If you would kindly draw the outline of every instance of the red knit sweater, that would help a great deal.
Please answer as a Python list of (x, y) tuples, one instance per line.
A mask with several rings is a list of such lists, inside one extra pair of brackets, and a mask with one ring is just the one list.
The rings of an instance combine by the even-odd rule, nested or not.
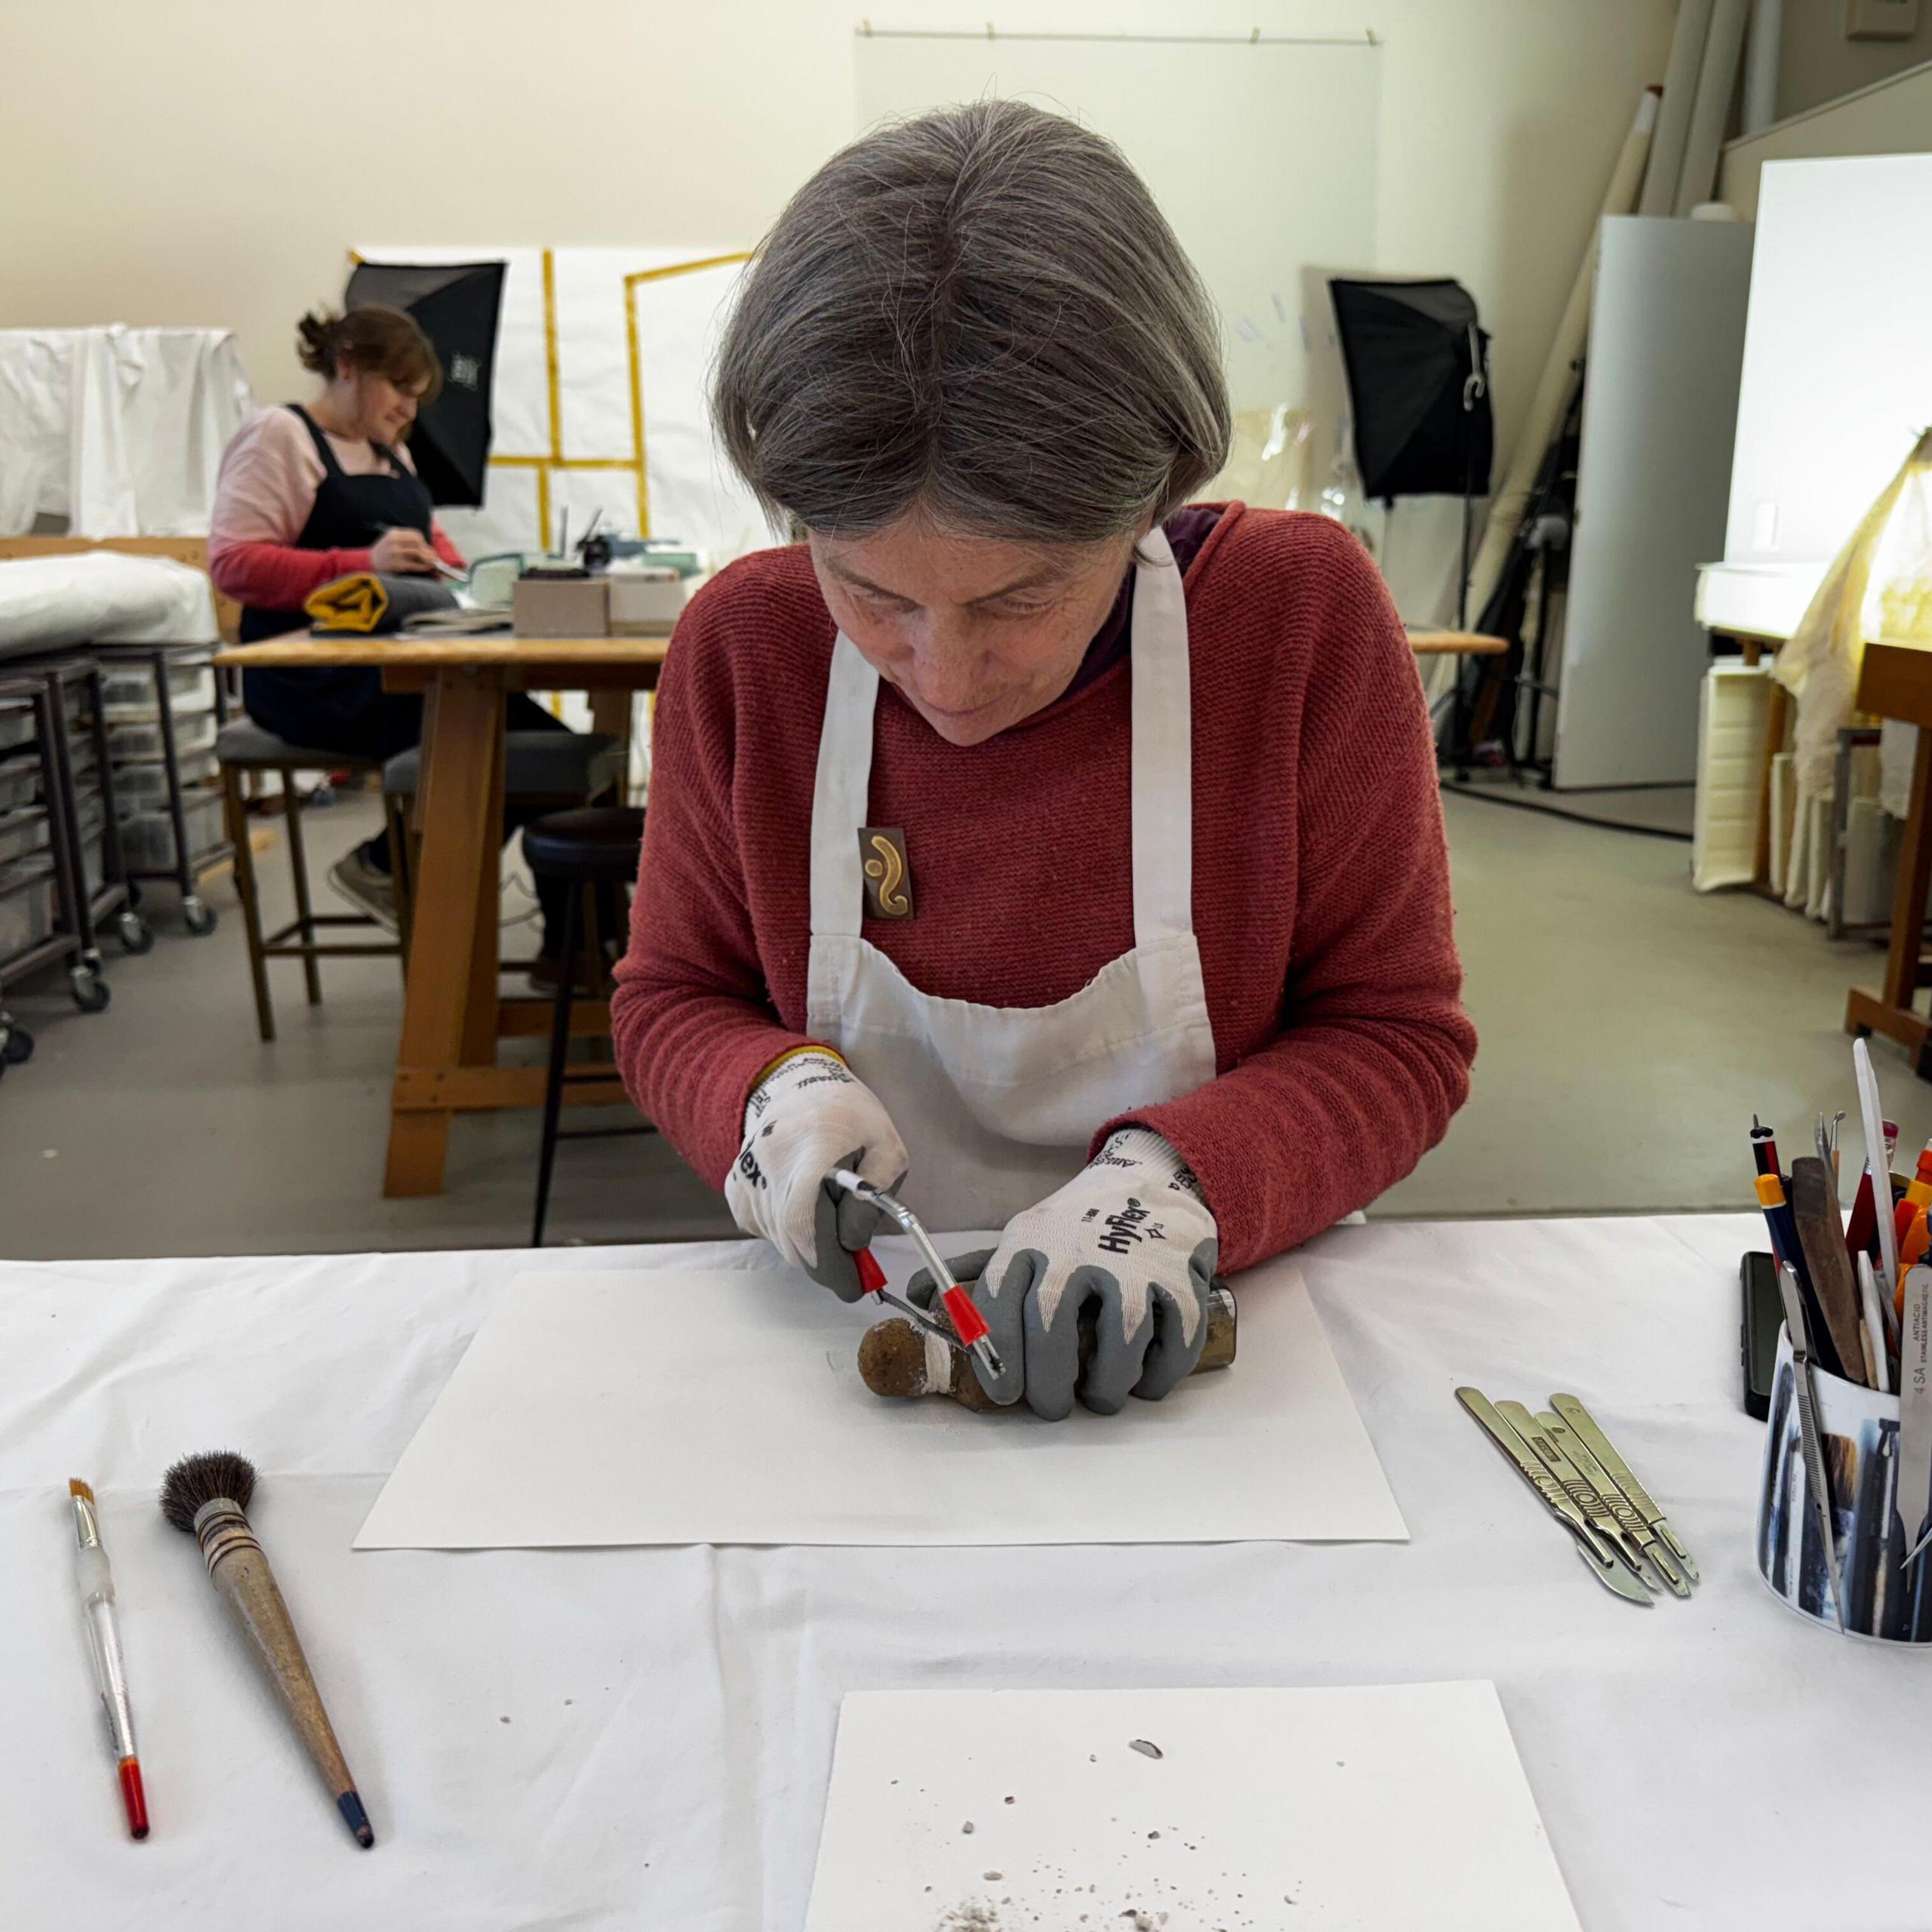
[[(1217, 1052), (1217, 1077), (1187, 1096), (1128, 1115), (1165, 1135), (1198, 1174), (1222, 1232), (1222, 1266), (1235, 1270), (1283, 1251), (1368, 1202), (1411, 1170), (1466, 1097), (1475, 1034), (1461, 1005), (1442, 819), (1420, 682), (1401, 626), (1369, 558), (1332, 520), (1230, 506), (1186, 573), (1191, 654), (1195, 922)], [(678, 629), (658, 695), (652, 784), (638, 894), (611, 1015), (618, 1057), (632, 1096), (704, 1177), (719, 1186), (738, 1149), (749, 1088), (775, 1055), (804, 1040), (809, 928), (809, 836), (817, 749), (834, 627), (802, 548), (757, 552), (731, 567), (694, 599)], [(1129, 774), (1130, 666), (1126, 663), (980, 746), (946, 745), (888, 685), (879, 688), (869, 822), (905, 829), (917, 912), (906, 921), (866, 921), (865, 935), (924, 992), (999, 1006), (1041, 1006), (1069, 996), (1133, 943)], [(1095, 1143), (1121, 1121), (1095, 1121)]]

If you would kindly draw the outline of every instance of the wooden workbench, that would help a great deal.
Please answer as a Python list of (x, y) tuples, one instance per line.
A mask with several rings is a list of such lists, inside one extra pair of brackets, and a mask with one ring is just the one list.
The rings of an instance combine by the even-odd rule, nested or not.
[[(666, 636), (526, 640), (500, 632), (475, 637), (317, 637), (299, 632), (217, 654), (217, 663), (239, 669), (378, 667), (387, 690), (424, 693), (423, 772), (417, 801), (423, 851), (416, 884), (405, 1009), (392, 1089), (384, 1192), (391, 1197), (436, 1193), (442, 1190), (451, 1122), (457, 1112), (542, 1103), (543, 1068), (497, 1065), (497, 1040), (547, 1029), (549, 1001), (502, 999), (499, 992), (499, 868), (503, 806), (505, 698), (510, 690), (581, 690), (590, 693), (600, 729), (627, 718), (633, 693), (655, 687), (669, 645)], [(622, 1100), (621, 1083), (613, 1077), (567, 1084), (567, 1103)], [(579, 1028), (601, 1022), (586, 1002), (579, 1007)]]
[[(378, 667), (388, 690), (425, 693), (424, 774), (417, 804), (423, 851), (417, 878), (405, 1007), (392, 1089), (384, 1192), (392, 1198), (441, 1191), (451, 1120), (457, 1112), (542, 1103), (543, 1068), (497, 1064), (498, 1038), (532, 1034), (548, 1025), (549, 1003), (502, 998), (498, 989), (498, 869), (503, 808), (504, 699), (510, 690), (582, 690), (591, 693), (596, 728), (625, 735), (633, 694), (655, 686), (669, 646), (669, 633), (646, 637), (526, 640), (499, 632), (478, 636), (317, 636), (304, 632), (220, 652), (216, 662), (237, 668)], [(1500, 652), (1504, 640), (1460, 631), (1417, 630), (1408, 636), (1417, 654)], [(623, 1097), (615, 1075), (608, 1080), (574, 1081), (564, 1090), (568, 1103), (607, 1102)], [(580, 1005), (579, 1027), (600, 1023), (588, 1001)]]
[(1923, 938), (1932, 873), (1932, 645), (1881, 640), (1867, 645), (1861, 671), (1856, 705), (1860, 711), (1911, 723), (1918, 728), (1909, 805), (1898, 860), (1889, 946), (1882, 992), (1876, 994), (1855, 987), (1848, 997), (1844, 1029), (1860, 1035), (1877, 1032), (1904, 1046), (1920, 1078), (1932, 1078), (1932, 1022), (1916, 1009), (1918, 988), (1932, 983), (1932, 964), (1924, 952)]

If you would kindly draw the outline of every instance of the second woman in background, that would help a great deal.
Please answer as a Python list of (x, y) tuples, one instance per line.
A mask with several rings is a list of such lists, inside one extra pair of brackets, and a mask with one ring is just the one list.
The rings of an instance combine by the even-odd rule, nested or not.
[[(238, 432), (223, 455), (210, 531), (209, 569), (217, 588), (243, 605), (240, 635), (245, 643), (308, 627), (303, 601), (324, 584), (355, 571), (426, 574), (464, 561), (434, 517), (429, 491), (417, 476), (404, 443), (420, 408), (439, 389), (442, 375), (433, 346), (413, 318), (399, 310), (370, 304), (339, 315), (309, 313), (298, 325), (300, 361), (325, 383), (310, 401), (263, 408)], [(251, 669), (244, 675), (245, 703), (251, 718), (279, 737), (306, 748), (385, 760), (420, 743), (423, 704), (420, 695), (386, 692), (375, 668), (322, 666)], [(355, 848), (331, 869), (330, 881), (347, 900), (394, 931), (398, 924), (392, 858), (386, 831)], [(512, 731), (564, 730), (561, 722), (525, 694), (509, 697), (506, 725)], [(561, 910), (561, 897), (544, 906), (545, 939), (535, 977), (543, 983)], [(506, 837), (521, 820), (506, 811)]]

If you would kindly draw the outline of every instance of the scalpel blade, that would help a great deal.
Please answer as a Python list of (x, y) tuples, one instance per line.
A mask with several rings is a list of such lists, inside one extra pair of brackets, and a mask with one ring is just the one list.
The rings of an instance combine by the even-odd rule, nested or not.
[(1665, 1543), (1691, 1583), (1701, 1580), (1697, 1564), (1661, 1510), (1612, 1444), (1583, 1403), (1574, 1395), (1558, 1393), (1551, 1398), (1551, 1407), (1584, 1444), (1626, 1498)]
[(1598, 1552), (1580, 1540), (1575, 1544), (1579, 1555), (1604, 1586), (1626, 1600), (1649, 1607), (1655, 1602), (1655, 1597), (1622, 1561), (1605, 1552)]
[(1690, 1585), (1666, 1548), (1581, 1440), (1552, 1412), (1544, 1412), (1536, 1417), (1546, 1434), (1600, 1495), (1622, 1529), (1625, 1540), (1651, 1567), (1672, 1592), (1681, 1598), (1690, 1595)]
[(1582, 1512), (1601, 1540), (1647, 1591), (1654, 1588), (1641, 1567), (1641, 1552), (1633, 1546), (1626, 1546), (1621, 1526), (1604, 1500), (1579, 1469), (1570, 1462), (1524, 1404), (1512, 1401), (1497, 1404), (1498, 1410)]
[(1648, 1592), (1595, 1531), (1580, 1509), (1487, 1398), (1472, 1386), (1457, 1389), (1456, 1397), (1551, 1512), (1571, 1533), (1583, 1557), (1608, 1589), (1628, 1600), (1649, 1606), (1654, 1600)]

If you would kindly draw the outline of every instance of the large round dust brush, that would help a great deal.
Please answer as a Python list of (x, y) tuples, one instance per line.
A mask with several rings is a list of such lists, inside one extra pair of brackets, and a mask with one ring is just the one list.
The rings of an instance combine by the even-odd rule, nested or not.
[(198, 1538), (213, 1585), (245, 1634), (357, 1843), (366, 1848), (374, 1844), (374, 1832), (333, 1730), (289, 1613), (245, 1512), (256, 1489), (256, 1469), (245, 1457), (225, 1450), (185, 1457), (166, 1471), (159, 1499), (162, 1512), (174, 1527)]

